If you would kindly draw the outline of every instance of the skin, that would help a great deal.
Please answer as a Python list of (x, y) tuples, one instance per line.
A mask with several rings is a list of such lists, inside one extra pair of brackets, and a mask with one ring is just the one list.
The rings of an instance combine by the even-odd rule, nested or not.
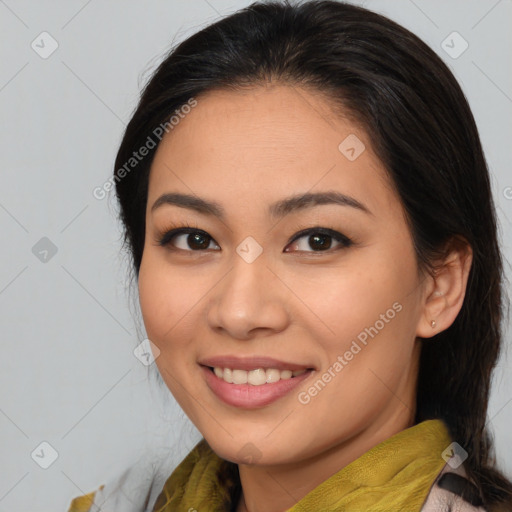
[[(276, 512), (289, 508), (315, 487), (380, 442), (413, 425), (420, 342), (450, 326), (461, 307), (471, 260), (470, 249), (449, 252), (434, 277), (420, 272), (401, 203), (365, 132), (356, 124), (331, 111), (325, 98), (312, 91), (274, 83), (239, 91), (214, 91), (197, 98), (199, 104), (161, 141), (150, 172), (145, 244), (139, 276), (140, 303), (148, 337), (161, 351), (156, 361), (161, 375), (181, 407), (218, 455), (239, 465), (243, 494), (237, 511)], [(207, 357), (230, 354), (241, 356), (266, 356), (312, 367), (316, 370), (295, 390), (270, 405), (250, 411), (225, 404), (208, 388), (198, 361)], [(374, 324), (396, 302), (403, 307), (306, 406), (298, 401), (298, 392), (305, 391), (344, 354), (362, 331)], [(294, 211), (279, 219), (269, 216), (268, 205), (295, 194), (337, 191), (361, 202), (369, 212), (349, 206), (326, 204)], [(188, 193), (219, 204), (226, 210), (224, 219), (167, 203), (151, 211), (151, 207), (163, 193)], [(289, 243), (302, 228), (329, 227), (354, 241), (348, 248), (332, 239), (332, 247), (321, 252), (308, 242), (308, 235)], [(187, 244), (187, 235), (178, 235), (165, 247), (157, 243), (166, 230), (189, 225), (204, 231), (212, 238), (200, 252)], [(355, 134), (367, 147), (355, 161), (349, 161), (337, 147), (350, 134)], [(250, 235), (263, 249), (261, 256), (248, 264), (235, 250)], [(242, 458), (251, 442), (258, 454), (250, 465)]]

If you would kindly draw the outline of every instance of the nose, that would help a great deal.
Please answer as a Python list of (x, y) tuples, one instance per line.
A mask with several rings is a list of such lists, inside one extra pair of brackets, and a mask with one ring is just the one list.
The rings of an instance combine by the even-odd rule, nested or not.
[(250, 340), (257, 336), (266, 336), (281, 332), (286, 328), (290, 320), (288, 307), (290, 299), (286, 288), (273, 271), (267, 266), (268, 262), (261, 256), (251, 263), (246, 262), (235, 254), (233, 265), (225, 276), (212, 291), (208, 305), (207, 317), (210, 328), (217, 332), (238, 340)]

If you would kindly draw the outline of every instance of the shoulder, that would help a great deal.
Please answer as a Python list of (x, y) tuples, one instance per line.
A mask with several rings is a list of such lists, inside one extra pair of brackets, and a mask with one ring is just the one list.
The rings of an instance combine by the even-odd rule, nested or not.
[(165, 482), (173, 468), (174, 458), (172, 453), (157, 456), (153, 453), (144, 456), (125, 470), (102, 485), (96, 490), (82, 496), (77, 497), (72, 500), (68, 512), (97, 512), (106, 510), (129, 512), (144, 512), (152, 510), (155, 502)]
[(463, 465), (453, 468), (446, 464), (438, 475), (432, 486), (420, 512), (487, 512), (483, 507), (483, 502), (477, 487), (473, 482), (468, 479)]
[[(92, 508), (92, 507), (96, 493), (96, 491), (90, 493), (73, 499), (70, 505), (68, 512), (89, 512)], [(100, 490), (104, 487), (102, 485), (99, 490)]]

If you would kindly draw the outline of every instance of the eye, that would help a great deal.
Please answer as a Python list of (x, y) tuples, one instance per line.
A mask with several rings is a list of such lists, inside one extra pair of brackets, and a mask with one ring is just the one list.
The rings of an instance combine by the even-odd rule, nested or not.
[(188, 228), (183, 228), (173, 229), (166, 232), (158, 239), (158, 245), (165, 246), (174, 249), (192, 252), (196, 252), (210, 249), (210, 246), (213, 242), (215, 250), (220, 248), (213, 239), (204, 231), (198, 229)]
[[(354, 242), (341, 233), (332, 229), (320, 227), (314, 227), (301, 230), (287, 245), (283, 252), (290, 252), (294, 251), (303, 252), (329, 252), (352, 246)], [(168, 230), (158, 237), (157, 242), (160, 246), (169, 248), (171, 250), (180, 250), (188, 252), (196, 252), (214, 249), (215, 250), (220, 250), (219, 246), (211, 236), (205, 231), (187, 226)]]
[(301, 252), (326, 252), (332, 249), (333, 241), (339, 246), (332, 250), (336, 250), (349, 247), (354, 243), (350, 239), (341, 233), (331, 229), (318, 227), (306, 229), (298, 233), (289, 243), (283, 252), (290, 252), (293, 250)]

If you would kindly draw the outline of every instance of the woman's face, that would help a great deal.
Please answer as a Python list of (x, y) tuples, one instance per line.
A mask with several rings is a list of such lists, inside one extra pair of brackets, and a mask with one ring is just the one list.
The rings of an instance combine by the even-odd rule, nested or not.
[[(161, 351), (156, 361), (161, 375), (177, 401), (214, 450), (224, 458), (238, 463), (279, 464), (308, 459), (360, 438), (366, 449), (413, 423), (419, 343), (415, 339), (422, 308), (423, 287), (402, 206), (366, 133), (354, 124), (333, 114), (324, 99), (312, 92), (283, 84), (237, 92), (215, 91), (197, 99), (197, 105), (161, 141), (150, 172), (146, 220), (146, 238), (139, 278), (140, 302), (148, 337)], [(169, 230), (186, 227), (191, 231), (174, 235)]]

